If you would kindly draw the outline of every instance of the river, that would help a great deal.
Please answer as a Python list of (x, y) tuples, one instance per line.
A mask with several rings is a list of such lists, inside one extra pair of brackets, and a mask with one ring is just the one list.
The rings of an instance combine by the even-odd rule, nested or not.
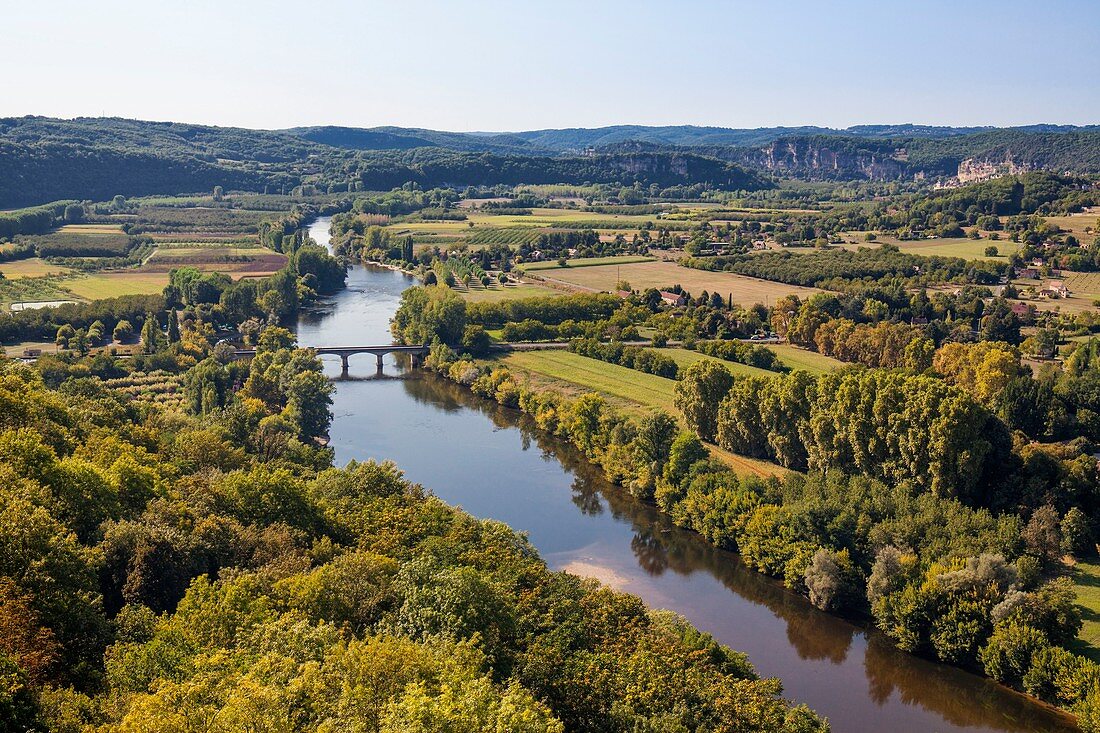
[[(675, 610), (731, 648), (747, 653), (760, 675), (781, 678), (787, 698), (805, 703), (829, 719), (835, 732), (1074, 731), (1073, 723), (1058, 712), (981, 677), (898, 652), (883, 635), (821, 612), (780, 584), (746, 568), (735, 555), (710, 546), (693, 533), (674, 527), (664, 516), (611, 485), (572, 446), (537, 431), (521, 413), (487, 402), (432, 374), (403, 371), (391, 356), (386, 358), (385, 377), (376, 379), (374, 356), (351, 357), (350, 377), (337, 380), (331, 438), (339, 466), (350, 460), (393, 459), (409, 478), (476, 516), (499, 520), (526, 534), (551, 568), (596, 578), (620, 590), (637, 594), (651, 607)], [(348, 288), (298, 319), (298, 341), (307, 347), (390, 343), (388, 322), (411, 278), (383, 268), (355, 267), (349, 272)], [(320, 243), (328, 242), (329, 219), (323, 216), (310, 227), (309, 234)], [(341, 366), (337, 357), (326, 357), (326, 372), (337, 378)]]

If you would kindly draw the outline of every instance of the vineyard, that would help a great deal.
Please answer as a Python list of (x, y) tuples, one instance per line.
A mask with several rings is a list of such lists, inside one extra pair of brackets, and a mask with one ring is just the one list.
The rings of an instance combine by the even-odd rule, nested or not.
[(125, 377), (105, 380), (104, 384), (110, 389), (136, 402), (172, 408), (180, 407), (183, 399), (182, 386), (182, 377), (162, 370), (149, 372), (135, 372)]
[(502, 228), (488, 228), (476, 229), (467, 240), (471, 245), (481, 244), (485, 245), (496, 244), (506, 244), (512, 246), (517, 246), (534, 243), (542, 232), (538, 229), (530, 227), (504, 227)]

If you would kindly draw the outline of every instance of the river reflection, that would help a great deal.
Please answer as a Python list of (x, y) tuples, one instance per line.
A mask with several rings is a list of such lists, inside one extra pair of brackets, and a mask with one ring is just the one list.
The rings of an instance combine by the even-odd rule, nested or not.
[[(697, 535), (677, 528), (663, 515), (604, 480), (600, 471), (569, 444), (539, 432), (525, 415), (474, 397), (469, 391), (432, 375), (406, 371), (391, 358), (385, 372), (403, 379), (337, 381), (331, 437), (339, 465), (351, 460), (390, 459), (437, 496), (478, 516), (496, 519), (526, 533), (551, 568), (587, 575), (639, 596), (651, 607), (673, 609), (730, 647), (747, 653), (760, 674), (782, 678), (787, 695), (829, 717), (835, 731), (896, 731), (903, 733), (934, 731), (1074, 731), (1065, 716), (981, 678), (899, 652), (881, 635), (823, 613), (776, 582), (746, 568), (735, 555), (710, 546)], [(354, 268), (349, 276), (349, 290), (336, 295), (328, 308), (303, 316), (297, 327), (303, 345), (346, 345), (389, 341), (387, 322), (409, 280), (394, 272)], [(352, 376), (374, 374), (374, 358), (352, 359)], [(325, 364), (330, 375), (339, 375), (339, 360)]]

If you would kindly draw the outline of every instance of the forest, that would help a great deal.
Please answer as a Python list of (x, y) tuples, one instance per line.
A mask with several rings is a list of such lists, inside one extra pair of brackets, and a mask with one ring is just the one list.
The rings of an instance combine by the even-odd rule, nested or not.
[[(311, 351), (296, 348), (289, 332), (272, 327), (259, 334), (255, 359), (232, 361), (190, 319), (179, 337), (150, 330), (153, 350), (128, 365), (105, 358), (50, 358), (34, 367), (0, 359), (0, 629), (0, 722), (6, 730), (146, 731), (151, 720), (159, 731), (269, 729), (407, 731), (411, 730), (604, 731), (668, 730), (825, 731), (828, 726), (807, 709), (785, 703), (778, 681), (758, 678), (748, 661), (668, 612), (647, 610), (638, 599), (564, 573), (550, 573), (524, 538), (497, 522), (476, 520), (405, 481), (393, 464), (358, 463), (332, 468), (332, 452), (314, 440), (328, 429), (330, 386)], [(96, 376), (143, 369), (148, 361), (183, 373), (182, 413), (130, 398)]]

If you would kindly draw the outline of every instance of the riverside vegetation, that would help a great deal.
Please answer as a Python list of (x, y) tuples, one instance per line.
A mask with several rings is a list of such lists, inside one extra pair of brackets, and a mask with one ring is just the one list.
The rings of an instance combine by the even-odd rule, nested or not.
[[(1076, 713), (1083, 730), (1100, 730), (1100, 664), (1070, 651), (1082, 623), (1071, 581), (1060, 571), (1063, 554), (1090, 555), (1098, 485), (1095, 460), (1072, 443), (1038, 441), (1052, 429), (1064, 434), (1091, 434), (1091, 409), (1073, 398), (1069, 384), (1092, 378), (1096, 341), (1079, 347), (1062, 377), (1067, 389), (1031, 376), (1005, 342), (953, 343), (913, 347), (920, 362), (892, 369), (862, 368), (815, 377), (799, 370), (770, 377), (734, 376), (716, 360), (698, 362), (680, 373), (675, 395), (683, 420), (657, 410), (635, 417), (615, 410), (597, 393), (567, 399), (550, 390), (527, 387), (505, 368), (461, 354), (493, 310), (541, 316), (551, 323), (587, 301), (602, 315), (596, 295), (468, 306), (445, 287), (407, 290), (392, 326), (397, 339), (415, 343), (435, 342), (427, 365), (485, 397), (528, 413), (540, 428), (570, 440), (615, 481), (720, 547), (736, 550), (750, 567), (777, 577), (825, 610), (867, 616), (902, 649), (977, 671)], [(768, 459), (797, 471), (784, 479), (743, 478), (709, 455), (707, 441), (740, 454)], [(621, 346), (578, 341), (577, 353), (627, 353)], [(998, 348), (1009, 364), (985, 357)], [(1005, 380), (996, 390), (986, 382)]]

